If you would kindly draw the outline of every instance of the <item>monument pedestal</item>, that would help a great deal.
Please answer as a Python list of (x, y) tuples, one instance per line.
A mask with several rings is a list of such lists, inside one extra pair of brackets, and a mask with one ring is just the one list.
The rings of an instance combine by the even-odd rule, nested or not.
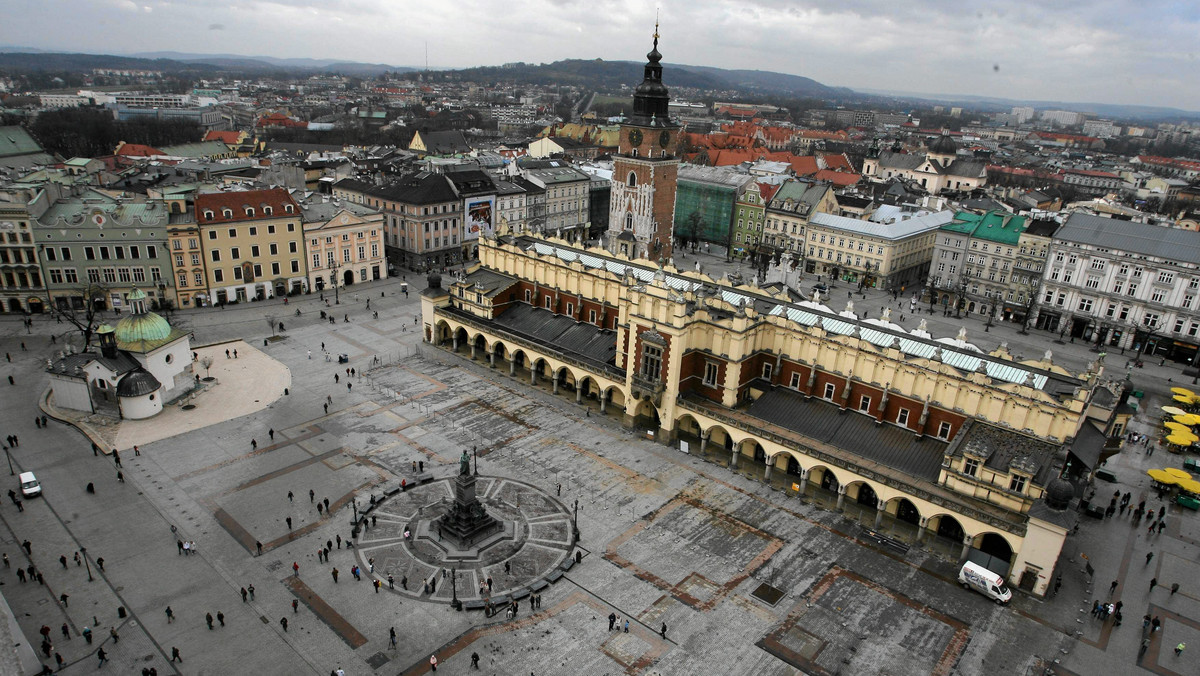
[(435, 524), (441, 539), (449, 541), (455, 545), (457, 549), (469, 549), (503, 529), (503, 524), (486, 512), (476, 495), (476, 479), (474, 475), (461, 473), (454, 478), (454, 501), (450, 508)]

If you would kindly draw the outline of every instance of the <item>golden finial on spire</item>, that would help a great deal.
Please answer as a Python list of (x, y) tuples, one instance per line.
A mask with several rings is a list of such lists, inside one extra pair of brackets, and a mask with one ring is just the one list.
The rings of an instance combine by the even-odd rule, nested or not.
[(659, 8), (656, 8), (656, 18), (655, 29), (653, 37), (656, 42), (659, 37), (659, 31), (658, 33), (659, 25)]

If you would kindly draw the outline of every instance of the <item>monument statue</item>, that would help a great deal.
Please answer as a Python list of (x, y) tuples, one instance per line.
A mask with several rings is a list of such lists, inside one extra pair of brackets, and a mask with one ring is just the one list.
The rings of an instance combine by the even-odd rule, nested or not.
[(470, 475), (470, 462), (468, 454), (464, 449), (460, 458), (460, 475)]

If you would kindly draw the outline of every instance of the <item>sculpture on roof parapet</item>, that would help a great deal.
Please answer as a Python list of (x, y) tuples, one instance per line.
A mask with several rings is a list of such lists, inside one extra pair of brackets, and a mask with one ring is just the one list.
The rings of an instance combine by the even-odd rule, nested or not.
[(922, 318), (917, 329), (918, 331), (927, 333), (927, 321)]
[(1050, 362), (1052, 361), (1052, 356), (1053, 354), (1051, 350), (1046, 350), (1043, 357), (1043, 361)]
[(885, 308), (881, 316), (881, 321), (886, 323), (890, 323), (891, 309), (889, 308)]
[(966, 342), (967, 333), (965, 326), (959, 328), (957, 336), (957, 340), (962, 342)]

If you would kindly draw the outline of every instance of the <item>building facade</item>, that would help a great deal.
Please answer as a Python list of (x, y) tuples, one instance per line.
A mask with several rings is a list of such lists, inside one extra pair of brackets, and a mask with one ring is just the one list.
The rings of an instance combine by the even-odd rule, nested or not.
[(312, 199), (301, 204), (307, 262), (308, 289), (318, 291), (337, 290), (363, 282), (384, 279), (388, 276), (384, 239), (384, 215), (377, 210), (356, 203), (339, 201), (337, 204), (325, 197)]
[(392, 265), (418, 271), (435, 270), (462, 262), (463, 220), (464, 202), (446, 175), (423, 171), (403, 176), (390, 184), (378, 185), (355, 179), (344, 179), (333, 186), (334, 197), (373, 207), (383, 212), (387, 230), (386, 244), (388, 260)]
[(1067, 337), (1156, 356), (1182, 363), (1195, 363), (1200, 337), (1200, 244), (1192, 231), (1105, 218), (1083, 213), (1072, 213), (1053, 236), (1048, 252), (1037, 326)]
[(34, 237), (39, 246), (50, 304), (58, 311), (73, 312), (84, 309), (89, 302), (97, 310), (125, 311), (128, 307), (127, 298), (135, 288), (144, 288), (150, 307), (158, 307), (161, 300), (175, 297), (167, 248), (169, 215), (165, 204), (157, 201), (135, 201), (86, 187), (73, 187), (60, 190), (53, 184), (46, 184), (30, 205), (38, 211)]
[(34, 240), (34, 220), (28, 206), (37, 191), (31, 187), (9, 187), (0, 190), (0, 312), (20, 314), (44, 312), (45, 306), (45, 286)]
[(186, 213), (170, 213), (168, 228), (168, 244), (174, 281), (174, 306), (182, 308), (211, 306), (211, 299), (207, 291), (208, 285), (208, 276), (201, 232), (193, 211), (190, 210)]
[(633, 257), (668, 261), (672, 256), (676, 190), (679, 160), (677, 153), (681, 128), (669, 118), (669, 93), (662, 80), (661, 54), (657, 50), (658, 36), (656, 28), (653, 48), (647, 56), (643, 82), (635, 89), (633, 114), (621, 125), (619, 145), (614, 160), (607, 239), (609, 250)]
[(904, 153), (892, 151), (881, 151), (874, 146), (864, 159), (862, 175), (882, 180), (899, 177), (913, 181), (931, 194), (936, 195), (944, 191), (967, 192), (986, 185), (987, 181), (986, 163), (978, 160), (957, 157), (957, 143), (945, 134), (929, 143), (926, 153)]
[(195, 212), (206, 258), (207, 288), (203, 290), (214, 304), (259, 300), (292, 293), (302, 293), (308, 289), (304, 255), (304, 236), (299, 207), (285, 188), (247, 191), (199, 194), (195, 200)]
[(589, 224), (589, 196), (590, 176), (561, 161), (533, 161), (522, 166), (522, 177), (543, 191), (545, 196), (544, 215), (537, 219), (541, 224), (537, 232), (562, 238), (572, 242), (581, 242), (588, 238)]
[(884, 521), (953, 560), (985, 557), (1013, 582), (1035, 594), (1045, 594), (1076, 512), (1065, 508), (1096, 466), (1112, 425), (1087, 420), (1092, 385), (1100, 385), (1103, 368), (1075, 375), (1053, 364), (1049, 355), (1038, 361), (1016, 362), (1003, 348), (988, 354), (973, 349), (963, 336), (934, 339), (921, 328), (910, 332), (884, 319), (869, 319), (808, 302), (796, 304), (753, 288), (720, 286), (713, 294), (710, 280), (697, 274), (526, 237), (482, 243), (480, 266), (443, 289), (438, 277), (421, 296), (425, 340), (588, 408), (592, 415), (614, 416), (660, 442), (751, 470), (778, 488), (845, 512), (877, 529)]
[(1020, 247), (1020, 239), (1026, 228), (1027, 218), (993, 210), (982, 214), (961, 210), (937, 231), (927, 289), (933, 291), (932, 304), (961, 311), (999, 318), (1004, 303), (1024, 303), (1031, 290), (1026, 289), (1018, 293), (1012, 289)]
[(721, 168), (684, 164), (678, 170), (674, 228), (677, 244), (707, 242), (728, 246), (733, 240), (734, 212), (741, 193), (754, 180), (750, 177)]

